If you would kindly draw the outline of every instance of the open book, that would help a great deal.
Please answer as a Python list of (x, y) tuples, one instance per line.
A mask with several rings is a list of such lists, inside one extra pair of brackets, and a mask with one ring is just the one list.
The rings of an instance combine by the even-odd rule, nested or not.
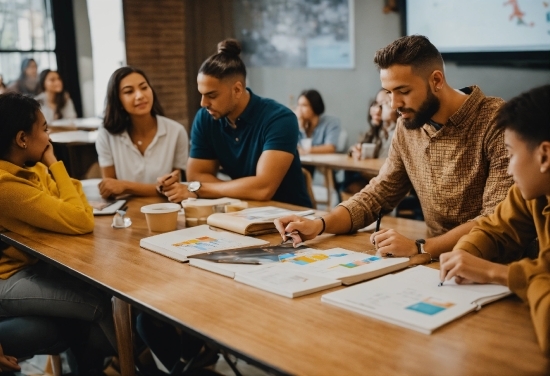
[(215, 231), (210, 229), (208, 225), (198, 226), (169, 232), (141, 239), (140, 244), (141, 247), (158, 253), (173, 259), (184, 262), (188, 260), (186, 256), (220, 250), (236, 249), (240, 248), (257, 247), (268, 244), (269, 242), (224, 231)]
[(305, 216), (314, 214), (314, 210), (300, 211), (296, 211), (270, 206), (266, 207), (262, 207), (246, 209), (241, 211), (228, 213), (216, 213), (209, 216), (207, 220), (207, 224), (216, 227), (245, 235), (257, 235), (276, 232), (275, 226), (273, 222), (275, 219), (292, 214), (301, 216)]
[(474, 284), (458, 285), (450, 281), (439, 287), (439, 270), (423, 266), (418, 266), (402, 272), (386, 276), (345, 289), (323, 295), (321, 301), (365, 315), (418, 331), (429, 335), (436, 329), (474, 310), (478, 310), (485, 304), (511, 294), (510, 290), (505, 286), (490, 284)]
[[(197, 255), (199, 259), (192, 257), (190, 261), (191, 265), (233, 278), (237, 281), (264, 290), (291, 298), (304, 295), (343, 284), (349, 284), (370, 279), (408, 266), (408, 258), (384, 258), (339, 248), (324, 250), (318, 250), (309, 248), (301, 249), (289, 249), (281, 248), (278, 256), (279, 262), (264, 263), (264, 265), (243, 265), (220, 263), (204, 260), (208, 255)], [(266, 261), (276, 261), (274, 258)]]

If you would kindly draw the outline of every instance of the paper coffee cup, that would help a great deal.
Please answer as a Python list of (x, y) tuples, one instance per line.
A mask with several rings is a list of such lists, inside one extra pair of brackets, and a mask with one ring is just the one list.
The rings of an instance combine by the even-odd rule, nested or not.
[(376, 148), (376, 144), (372, 143), (362, 143), (361, 146), (361, 159), (375, 158), (374, 157), (375, 150)]
[(151, 232), (167, 232), (176, 230), (177, 226), (178, 213), (181, 208), (180, 204), (170, 203), (161, 203), (157, 204), (154, 204), (143, 206), (140, 211), (145, 214), (148, 227)]
[(300, 140), (300, 145), (303, 150), (305, 153), (309, 153), (311, 151), (312, 143), (312, 139), (310, 138), (304, 138)]

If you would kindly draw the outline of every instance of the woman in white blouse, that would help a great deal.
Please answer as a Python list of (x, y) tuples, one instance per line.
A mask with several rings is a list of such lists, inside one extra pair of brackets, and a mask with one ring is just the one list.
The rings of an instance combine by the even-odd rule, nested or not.
[(101, 195), (106, 198), (123, 194), (131, 194), (141, 196), (152, 196), (157, 194), (156, 185), (156, 178), (168, 174), (181, 176), (181, 170), (185, 169), (188, 156), (188, 137), (184, 126), (163, 116), (163, 111), (157, 97), (144, 72), (136, 68), (127, 66), (117, 69), (110, 78), (108, 85), (104, 125), (99, 131), (96, 146), (103, 179), (99, 185)]
[(69, 93), (64, 90), (63, 82), (58, 72), (49, 69), (45, 69), (40, 73), (39, 80), (39, 86), (42, 92), (35, 98), (41, 105), (41, 110), (48, 124), (51, 124), (53, 120), (64, 119), (75, 119), (77, 116), (73, 103), (69, 95)]

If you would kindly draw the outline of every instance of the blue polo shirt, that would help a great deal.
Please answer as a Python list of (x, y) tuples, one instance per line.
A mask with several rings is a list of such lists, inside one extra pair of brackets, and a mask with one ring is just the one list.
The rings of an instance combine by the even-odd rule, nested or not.
[(256, 165), (263, 151), (270, 150), (279, 150), (293, 154), (294, 158), (291, 165), (272, 199), (278, 201), (308, 207), (312, 207), (307, 191), (297, 150), (297, 146), (299, 134), (297, 118), (291, 110), (273, 100), (259, 97), (247, 88), (250, 93), (250, 100), (244, 111), (236, 120), (236, 129), (232, 128), (225, 117), (216, 121), (204, 108), (200, 109), (195, 117), (192, 128), (190, 158), (218, 160), (225, 174), (234, 179), (256, 175)]

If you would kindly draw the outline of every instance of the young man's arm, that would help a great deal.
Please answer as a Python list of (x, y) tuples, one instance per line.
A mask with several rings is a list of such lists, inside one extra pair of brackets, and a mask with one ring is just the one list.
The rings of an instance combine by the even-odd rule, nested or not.
[[(217, 198), (226, 196), (234, 198), (265, 201), (271, 199), (277, 190), (287, 172), (294, 158), (294, 155), (286, 152), (274, 150), (265, 150), (261, 155), (257, 163), (255, 176), (245, 177), (228, 181), (221, 181), (214, 176), (217, 171), (217, 161), (205, 160), (192, 158), (188, 159), (187, 176), (188, 181), (199, 181), (201, 186), (197, 193), (199, 198)], [(171, 202), (178, 202), (189, 197), (198, 197), (195, 194), (188, 191), (186, 186), (181, 184), (173, 184), (163, 190), (165, 194)]]

